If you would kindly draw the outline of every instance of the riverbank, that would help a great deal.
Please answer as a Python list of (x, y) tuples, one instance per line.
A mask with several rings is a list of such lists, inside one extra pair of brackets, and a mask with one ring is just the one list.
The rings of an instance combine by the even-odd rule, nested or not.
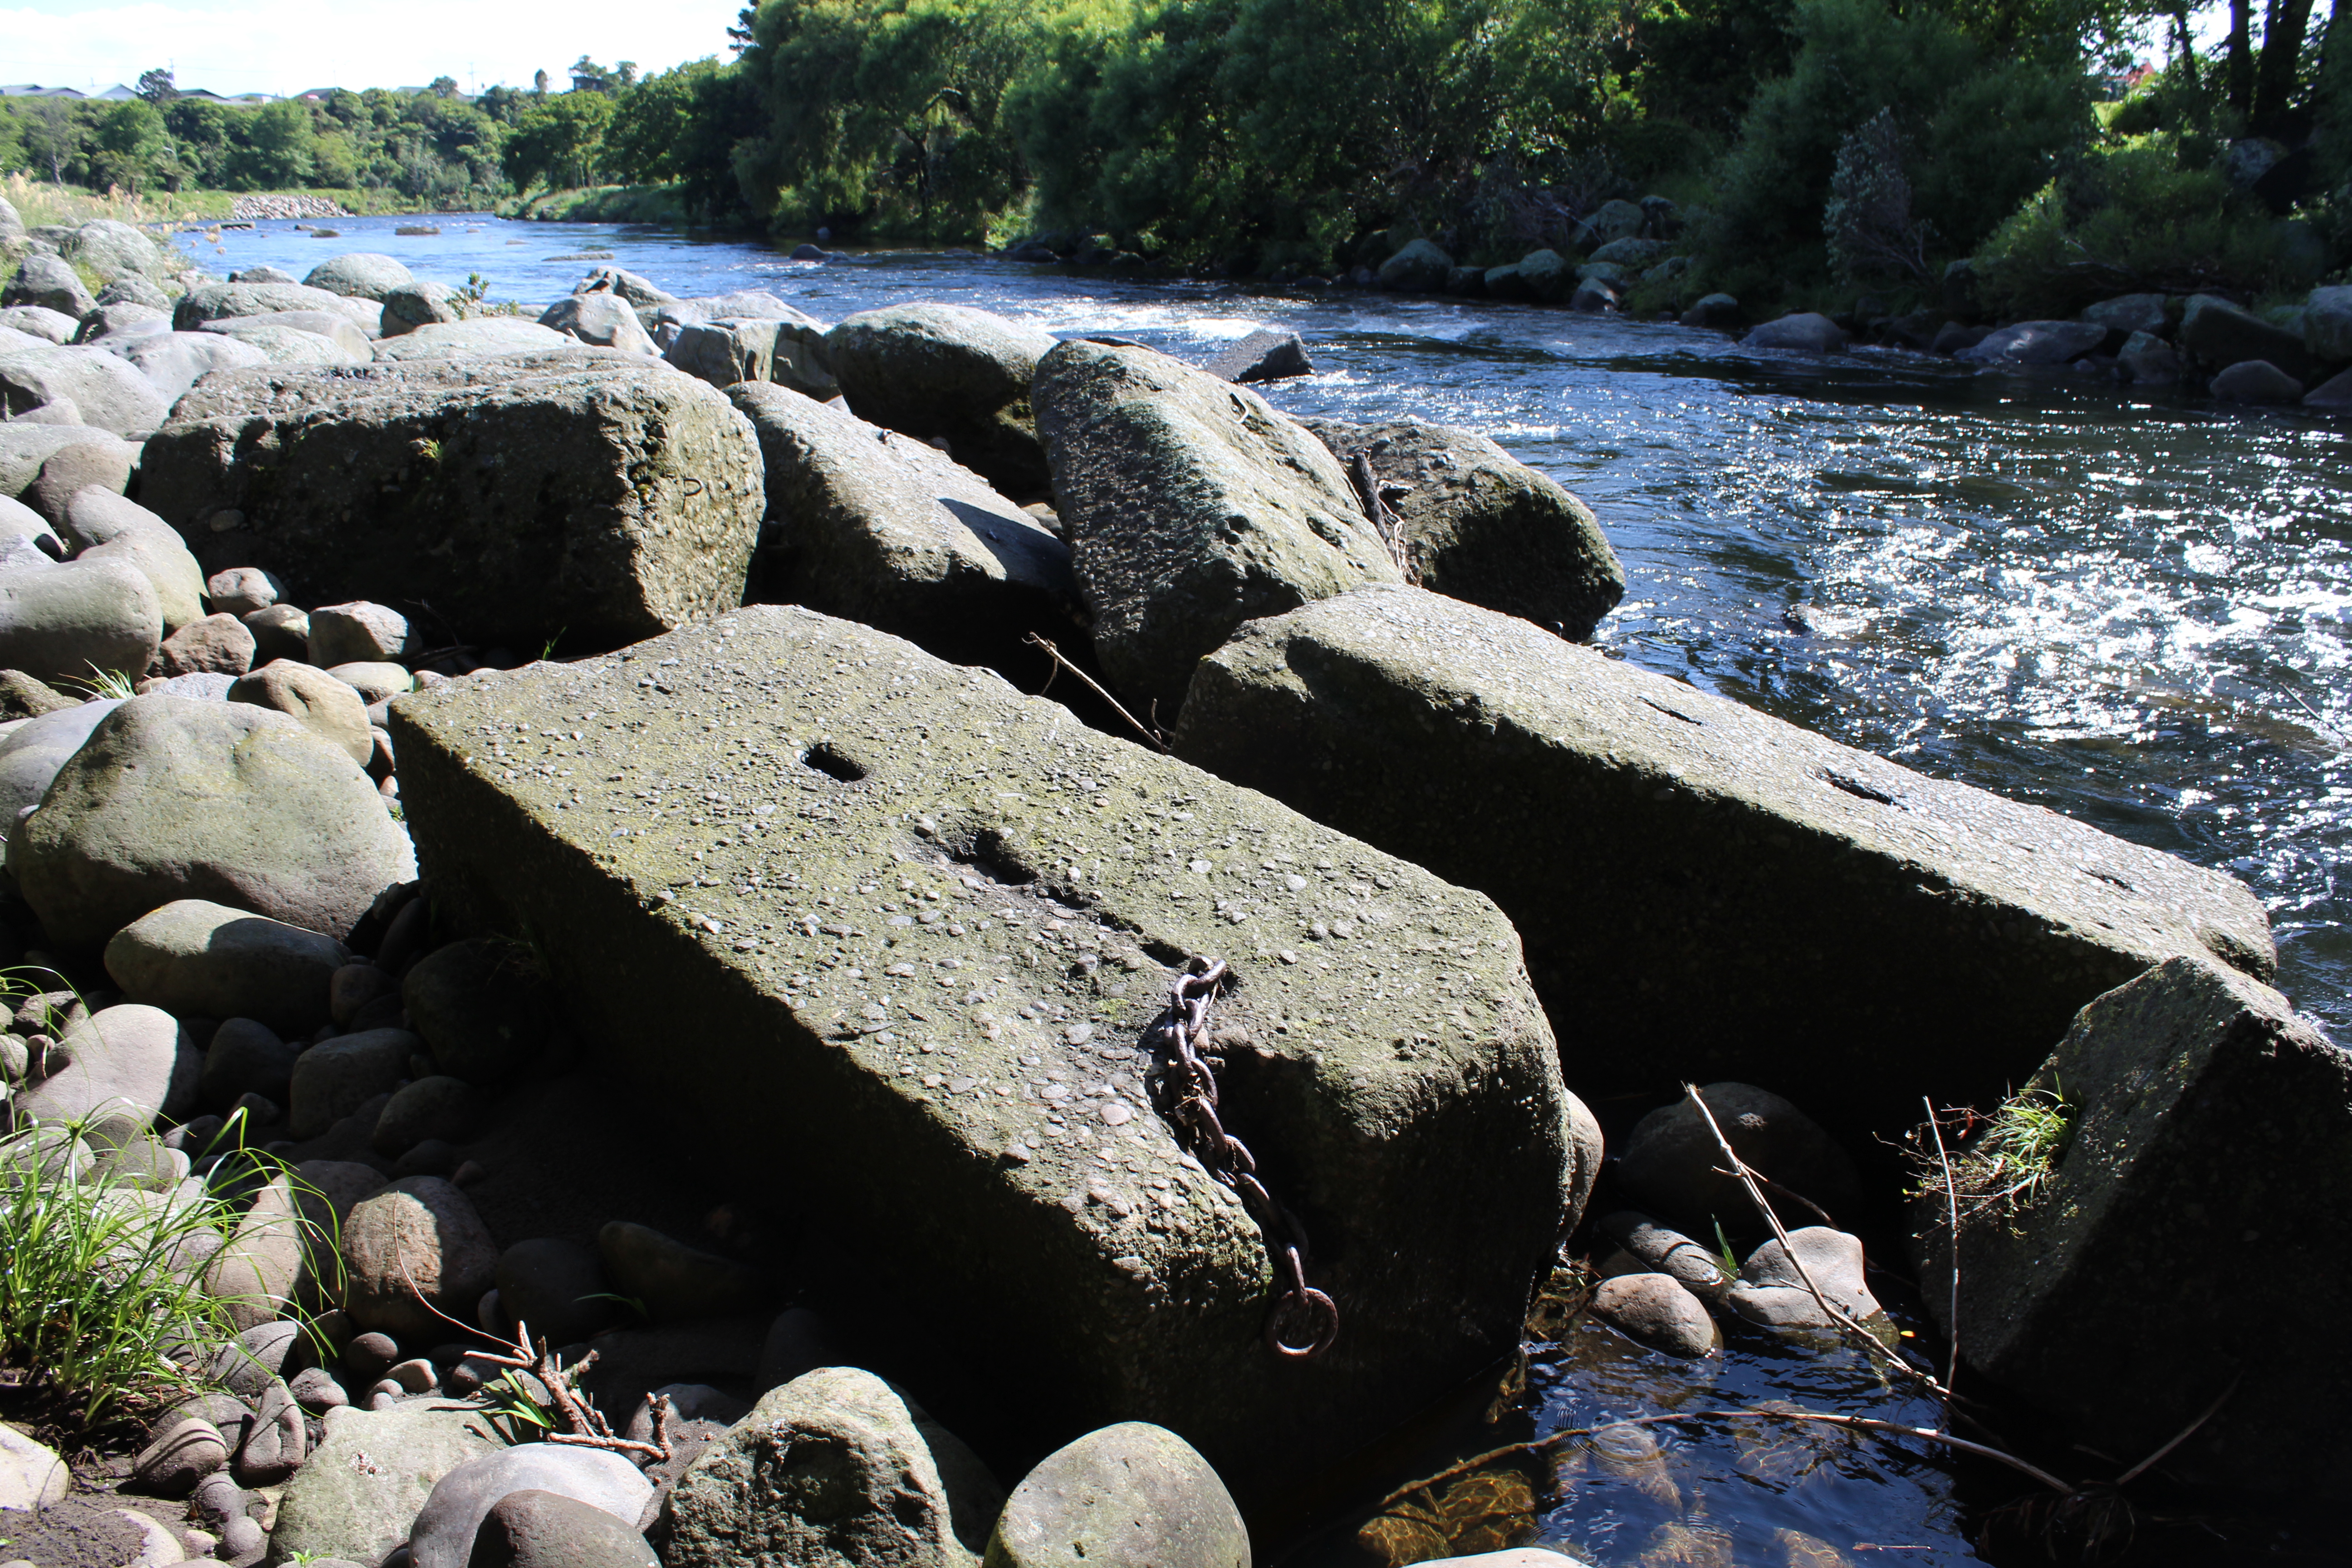
[[(27, 179), (21, 174), (9, 176), (1, 192), (28, 226), (75, 226), (97, 219), (110, 219), (144, 227), (239, 221), (268, 209), (268, 216), (323, 216), (332, 212), (358, 216), (404, 216), (442, 211), (383, 189), (336, 188), (291, 191), (249, 192), (217, 190), (130, 193), (118, 190), (101, 193)], [(317, 209), (296, 214), (295, 207)]]

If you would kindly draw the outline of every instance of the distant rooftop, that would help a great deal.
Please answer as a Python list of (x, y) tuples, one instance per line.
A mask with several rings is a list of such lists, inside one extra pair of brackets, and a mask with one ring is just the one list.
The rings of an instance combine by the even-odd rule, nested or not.
[[(47, 97), (85, 101), (117, 101), (137, 98), (136, 90), (119, 83), (101, 91), (88, 93), (67, 87), (46, 87), (33, 83), (0, 84), (0, 97)], [(175, 97), (236, 107), (249, 108), (280, 100), (279, 95), (254, 92), (224, 94), (199, 88), (179, 89)], [(343, 89), (320, 86), (289, 96), (303, 101), (323, 101)], [(422, 95), (430, 89), (425, 86), (403, 86), (391, 90), (403, 94)], [(473, 101), (477, 95), (461, 92), (453, 95), (460, 101)]]

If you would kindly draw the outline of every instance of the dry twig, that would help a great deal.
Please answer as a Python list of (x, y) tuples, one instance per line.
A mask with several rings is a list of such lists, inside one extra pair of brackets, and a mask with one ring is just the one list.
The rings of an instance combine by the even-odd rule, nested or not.
[[(1042, 649), (1053, 659), (1057, 668), (1066, 669), (1086, 684), (1112, 707), (1118, 714), (1146, 742), (1163, 753), (1169, 752), (1170, 749), (1163, 737), (1154, 729), (1139, 721), (1102, 686), (1064, 656), (1054, 642), (1039, 634), (1032, 632), (1025, 635), (1024, 641)], [(1050, 672), (1045, 686), (1050, 687), (1052, 677)]]
[(1960, 1242), (1956, 1181), (1932, 1101), (1923, 1095), (1923, 1106), (1927, 1110), (1948, 1198), (1948, 1222), (1951, 1250), (1951, 1273), (1947, 1326), (1949, 1346), (1945, 1387), (1948, 1398), (1957, 1384), (1957, 1373), (1961, 1346), (1958, 1321), (1960, 1268), (1959, 1249)]

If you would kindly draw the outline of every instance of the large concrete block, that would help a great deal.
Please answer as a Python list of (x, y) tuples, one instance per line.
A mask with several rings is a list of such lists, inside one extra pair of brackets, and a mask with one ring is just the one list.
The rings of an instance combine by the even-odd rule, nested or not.
[(714, 388), (617, 351), (580, 349), (557, 356), (429, 360), (350, 366), (271, 365), (215, 374), (182, 400), (142, 458), (142, 501), (196, 540), (210, 537), (221, 510), (239, 511), (251, 538), (238, 563), (277, 573), (295, 604), (365, 600), (430, 605), (435, 634), (529, 652), (561, 634), (566, 648), (616, 646), (738, 605), (763, 504), (759, 455), (749, 425)]
[[(442, 906), (465, 923), (532, 932), (559, 985), (583, 996), (661, 998), (662, 1028), (600, 1003), (576, 1017), (626, 1091), (684, 1108), (747, 1179), (793, 1191), (858, 1247), (858, 1268), (979, 1375), (1008, 1379), (1060, 1441), (1112, 1418), (1151, 1419), (1181, 1434), (1254, 1496), (1276, 1492), (1452, 1386), (1515, 1343), (1528, 1293), (1586, 1180), (1550, 1035), (1523, 976), (1516, 936), (1490, 902), (1182, 763), (1102, 736), (988, 672), (946, 665), (898, 638), (795, 607), (756, 607), (597, 659), (444, 685), (394, 707), (406, 814)], [(1174, 970), (1192, 953), (1228, 959), (1241, 984), (1218, 1014), (1227, 1044), (1223, 1112), (1313, 1241), (1309, 1272), (1343, 1314), (1336, 1344), (1317, 1360), (1282, 1360), (1265, 1344), (1272, 1277), (1257, 1226), (1175, 1142), (1147, 1089), (1148, 1037)], [(1336, 918), (1348, 940), (1318, 949), (1306, 931)]]
[[(2207, 959), (2181, 956), (2091, 1003), (2027, 1089), (2070, 1117), (2063, 1149), (2041, 1183), (2012, 1205), (1980, 1189), (2011, 1187), (2024, 1173), (2013, 1152), (1996, 1174), (1984, 1159), (1995, 1121), (1955, 1151), (1962, 1194), (1958, 1337), (1969, 1363), (2070, 1425), (2084, 1443), (2131, 1463), (2157, 1450), (2228, 1393), (2219, 1410), (2166, 1462), (2167, 1473), (2211, 1484), (2315, 1497), (2352, 1492), (2352, 1444), (2338, 1414), (2352, 1395), (2352, 1368), (2332, 1352), (2352, 1276), (2352, 1060), (2272, 990)], [(1948, 1312), (1951, 1250), (1945, 1187), (1926, 1182), (1913, 1210), (1922, 1297), (1939, 1320)]]
[(1983, 1100), (2033, 1070), (2084, 1003), (2170, 956), (2210, 952), (2262, 975), (2275, 961), (2263, 907), (2241, 883), (2039, 808), (1919, 773), (1547, 635), (1529, 624), (1414, 589), (1366, 589), (1249, 625), (1199, 667), (1174, 741), (1179, 754), (1494, 898), (1515, 921), (1580, 1093), (1735, 1079), (1775, 1089), (1842, 1132), (1899, 1131), (1915, 1121), (1922, 1091), (1944, 1100)]

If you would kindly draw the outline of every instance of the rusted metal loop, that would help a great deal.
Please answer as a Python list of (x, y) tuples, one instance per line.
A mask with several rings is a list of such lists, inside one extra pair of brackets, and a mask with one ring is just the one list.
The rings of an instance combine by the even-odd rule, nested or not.
[[(1334, 1300), (1323, 1291), (1308, 1287), (1303, 1291), (1285, 1291), (1267, 1321), (1264, 1336), (1268, 1346), (1278, 1354), (1290, 1359), (1309, 1359), (1327, 1352), (1337, 1337), (1339, 1319)], [(1293, 1344), (1282, 1331), (1286, 1322), (1300, 1310), (1312, 1313), (1316, 1327), (1313, 1336), (1303, 1344)]]

